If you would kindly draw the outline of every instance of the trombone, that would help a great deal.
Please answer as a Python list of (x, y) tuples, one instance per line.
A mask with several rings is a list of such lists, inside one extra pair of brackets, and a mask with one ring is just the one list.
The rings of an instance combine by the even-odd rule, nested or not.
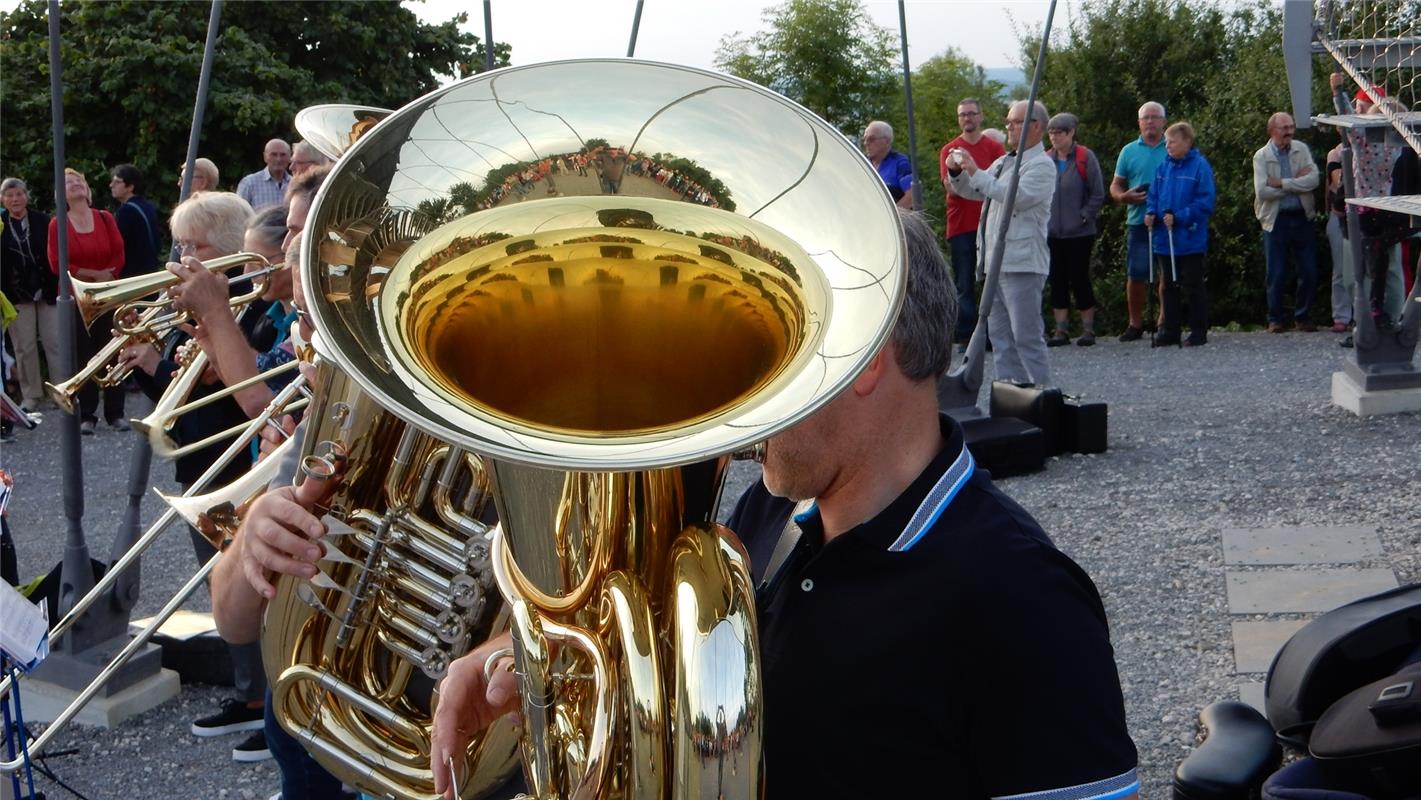
[[(165, 296), (152, 301), (141, 301), (143, 297), (163, 291), (182, 280), (165, 269), (154, 273), (102, 282), (71, 281), (77, 309), (86, 328), (111, 311), (115, 312), (115, 335), (83, 368), (61, 383), (45, 383), (46, 392), (52, 401), (67, 413), (75, 414), (75, 401), (81, 388), (90, 381), (102, 388), (111, 388), (122, 384), (132, 371), (114, 363), (120, 352), (131, 344), (150, 343), (156, 345), (161, 338), (188, 319), (188, 312), (172, 310), (171, 300)], [(262, 270), (227, 279), (229, 283), (251, 280), (284, 268), (281, 263), (273, 264), (258, 253), (242, 252), (201, 262), (208, 271), (221, 271), (253, 261), (263, 263)], [(235, 310), (258, 298), (265, 290), (264, 282), (249, 292), (230, 298), (229, 303)], [(136, 320), (127, 322), (130, 310), (138, 314)]]
[[(107, 596), (123, 573), (133, 566), (169, 524), (180, 517), (201, 523), (204, 513), (221, 513), (230, 502), (251, 500), (265, 485), (251, 475), (259, 473), (269, 481), (275, 478), (285, 449), (296, 446), (294, 438), (288, 438), (279, 448), (256, 465), (249, 475), (228, 487), (206, 495), (199, 495), (232, 459), (245, 455), (249, 441), (286, 411), (297, 394), (306, 394), (305, 378), (300, 375), (275, 396), (262, 412), (247, 423), (241, 434), (181, 497), (187, 500), (181, 512), (170, 504), (168, 509), (70, 610), (50, 631), (51, 638), (57, 638), (69, 630), (94, 603)], [(204, 581), (221, 556), (221, 551), (208, 561), (157, 614), (145, 629), (134, 637), (72, 702), (55, 719), (40, 736), (28, 743), (21, 753), (40, 753), (53, 739), (157, 631)], [(24, 766), (25, 755), (0, 762), (0, 776)], [(14, 677), (7, 675), (0, 682), (0, 698), (5, 698), (13, 688)], [(224, 530), (224, 525), (201, 525), (200, 531)], [(221, 549), (221, 539), (213, 544)], [(170, 503), (178, 498), (163, 498)], [(244, 492), (248, 497), (235, 498)]]
[[(132, 427), (141, 434), (148, 437), (153, 453), (161, 458), (170, 459), (180, 458), (238, 434), (246, 427), (244, 423), (211, 434), (198, 441), (180, 445), (170, 436), (176, 421), (183, 415), (234, 395), (238, 392), (257, 384), (299, 368), (300, 360), (289, 361), (195, 400), (188, 399), (199, 383), (210, 359), (205, 351), (199, 350), (191, 360), (183, 365), (153, 410), (143, 419), (130, 420)], [(310, 401), (304, 397), (292, 401), (286, 409), (288, 413), (304, 408)]]

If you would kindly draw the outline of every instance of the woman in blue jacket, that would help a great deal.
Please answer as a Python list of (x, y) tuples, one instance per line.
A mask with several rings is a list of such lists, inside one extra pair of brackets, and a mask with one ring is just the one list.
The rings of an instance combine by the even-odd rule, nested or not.
[(1215, 185), (1211, 166), (1194, 146), (1195, 136), (1192, 126), (1186, 122), (1177, 122), (1166, 130), (1167, 157), (1158, 169), (1149, 189), (1146, 204), (1145, 225), (1151, 229), (1156, 268), (1165, 276), (1164, 313), (1161, 329), (1155, 340), (1156, 345), (1180, 345), (1180, 285), (1188, 291), (1190, 333), (1183, 346), (1198, 346), (1206, 343), (1208, 323), (1208, 297), (1205, 283), (1204, 258), (1208, 242), (1208, 223), (1215, 206)]

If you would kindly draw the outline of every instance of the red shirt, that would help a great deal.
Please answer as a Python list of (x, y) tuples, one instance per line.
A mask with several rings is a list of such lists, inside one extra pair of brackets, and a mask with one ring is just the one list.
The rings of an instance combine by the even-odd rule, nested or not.
[[(119, 277), (125, 260), (124, 243), (113, 216), (107, 211), (91, 209), (94, 219), (93, 232), (80, 234), (68, 220), (69, 265), (71, 276), (76, 269), (108, 270), (113, 278)], [(48, 235), (50, 265), (53, 272), (58, 275), (58, 227), (59, 217), (51, 219)]]
[[(947, 158), (950, 151), (957, 148), (962, 148), (970, 154), (980, 169), (985, 169), (1005, 154), (1004, 146), (984, 134), (976, 144), (969, 144), (961, 135), (945, 145), (940, 152), (940, 174), (943, 180), (948, 179)], [(947, 208), (946, 215), (947, 237), (951, 238), (957, 234), (977, 231), (983, 202), (961, 198), (949, 191), (947, 195)]]

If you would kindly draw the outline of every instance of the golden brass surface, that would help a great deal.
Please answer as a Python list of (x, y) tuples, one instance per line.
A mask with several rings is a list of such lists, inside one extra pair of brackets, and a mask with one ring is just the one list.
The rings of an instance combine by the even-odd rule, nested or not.
[[(441, 522), (480, 540), (468, 514), (440, 500), (449, 451), (478, 458), (499, 518), (484, 559), (507, 611), (522, 699), (521, 748), (530, 791), (535, 798), (755, 798), (761, 796), (761, 700), (752, 587), (745, 555), (732, 534), (714, 524), (728, 454), (749, 450), (832, 400), (887, 343), (904, 290), (904, 246), (897, 212), (881, 180), (853, 143), (802, 108), (761, 87), (701, 70), (628, 60), (592, 60), (503, 69), (444, 87), (391, 114), (342, 153), (312, 205), (301, 258), (319, 358), (361, 392), (343, 419), (359, 420), (342, 440), (374, 452), (350, 460), (382, 470), (374, 494), (432, 498)], [(450, 577), (412, 547), (393, 547), (413, 526), (370, 518), (350, 540), (353, 562), (378, 552), (402, 603), (444, 597), (478, 570)], [(429, 649), (447, 625), (431, 607), (380, 625), (382, 647), (413, 657)], [(327, 591), (311, 626), (351, 619), (362, 592), (358, 581), (344, 593)], [(320, 656), (336, 662), (360, 626), (346, 623)], [(336, 114), (333, 139), (349, 117)]]
[[(144, 302), (142, 298), (157, 294), (179, 283), (182, 279), (165, 269), (150, 273), (107, 281), (89, 282), (71, 279), (75, 304), (86, 328), (110, 311), (115, 312), (116, 318), (124, 316), (125, 311), (130, 310), (171, 307), (171, 302), (165, 299)], [(211, 271), (223, 271), (252, 262), (259, 262), (264, 269), (256, 275), (245, 275), (239, 280), (251, 280), (282, 266), (272, 264), (261, 255), (249, 252), (240, 252), (201, 262), (204, 269)], [(173, 328), (187, 319), (185, 312), (173, 312), (167, 315), (146, 319), (142, 325), (126, 325), (120, 320), (116, 320), (117, 332), (121, 334), (147, 333), (158, 334)], [(242, 306), (262, 295), (263, 287), (257, 286), (247, 293), (231, 297), (230, 303), (234, 308)]]

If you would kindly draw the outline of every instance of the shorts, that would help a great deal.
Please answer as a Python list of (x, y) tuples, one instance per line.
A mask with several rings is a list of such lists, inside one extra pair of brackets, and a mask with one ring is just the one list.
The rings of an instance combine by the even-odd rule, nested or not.
[(1127, 244), (1126, 257), (1127, 279), (1144, 282), (1149, 280), (1151, 252), (1149, 230), (1144, 224), (1138, 225), (1127, 225)]

